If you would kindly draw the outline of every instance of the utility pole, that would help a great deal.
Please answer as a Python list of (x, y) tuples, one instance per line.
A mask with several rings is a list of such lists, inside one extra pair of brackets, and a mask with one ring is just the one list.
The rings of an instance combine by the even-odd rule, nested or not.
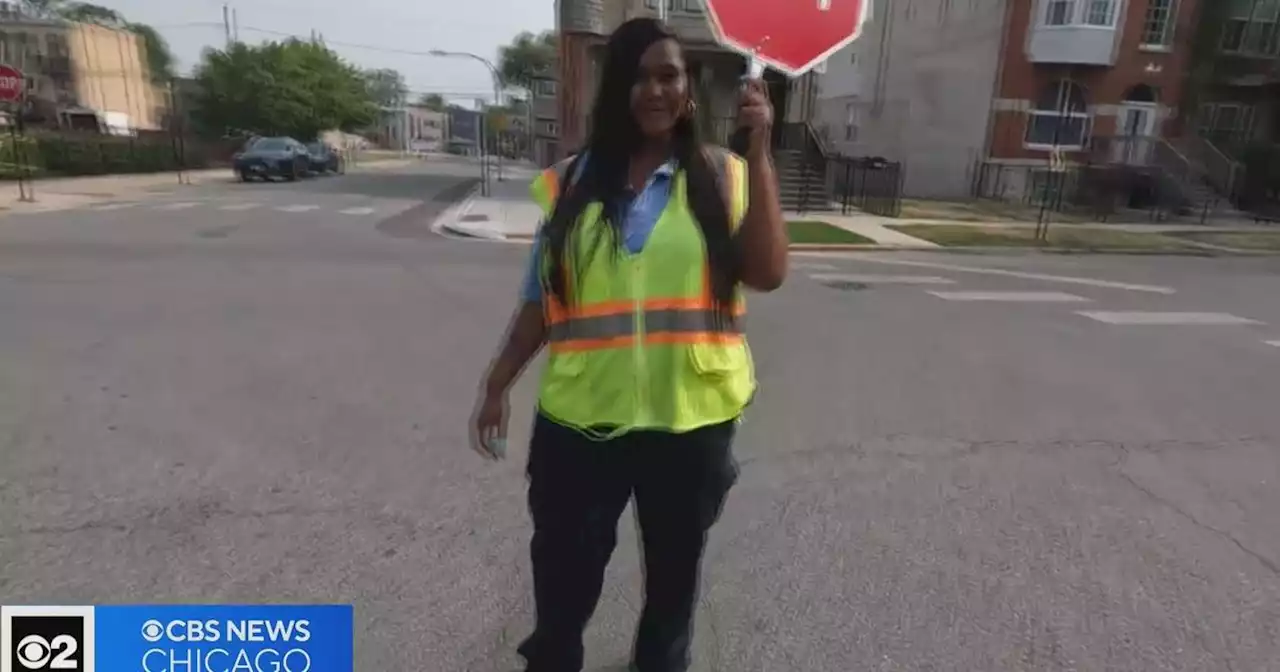
[(234, 7), (231, 11), (232, 29), (232, 33), (234, 41), (239, 42), (238, 18), (237, 11)]
[(225, 42), (228, 49), (232, 43), (232, 36), (230, 16), (230, 9), (228, 4), (224, 3), (222, 7), (222, 12), (224, 28)]

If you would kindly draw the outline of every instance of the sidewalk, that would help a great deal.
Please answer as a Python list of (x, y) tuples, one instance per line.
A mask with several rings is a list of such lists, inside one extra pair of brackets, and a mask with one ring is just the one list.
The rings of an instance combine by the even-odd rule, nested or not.
[(478, 187), (471, 196), (444, 212), (433, 226), (435, 230), (462, 236), (499, 240), (513, 239), (517, 240), (530, 239), (535, 235), (542, 216), (541, 210), (530, 197), (529, 186), (539, 171), (525, 167), (504, 166), (503, 171), (504, 180), (491, 182), (490, 195), (481, 197)]
[[(156, 173), (44, 178), (26, 183), (27, 194), (34, 194), (34, 202), (21, 201), (18, 181), (0, 182), (0, 212), (45, 212), (79, 207), (132, 194), (170, 187), (184, 186), (178, 181), (178, 172), (161, 172)], [(236, 181), (230, 167), (186, 171), (182, 173), (185, 183), (192, 185)], [(420, 159), (410, 158), (362, 162), (352, 167), (350, 172), (379, 171), (422, 163)]]

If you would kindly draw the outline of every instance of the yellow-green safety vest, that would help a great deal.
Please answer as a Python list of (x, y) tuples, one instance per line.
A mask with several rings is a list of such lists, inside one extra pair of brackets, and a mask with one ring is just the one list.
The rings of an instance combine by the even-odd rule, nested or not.
[[(672, 195), (641, 252), (634, 254), (597, 243), (602, 209), (599, 202), (588, 204), (566, 244), (566, 279), (570, 305), (565, 305), (548, 292), (544, 292), (543, 307), (550, 356), (540, 382), (539, 411), (553, 420), (597, 438), (609, 438), (637, 428), (684, 432), (738, 418), (753, 396), (756, 384), (750, 352), (740, 326), (746, 307), (740, 292), (735, 294), (732, 322), (720, 318), (713, 303), (705, 242), (687, 201), (685, 171), (674, 173)], [(716, 147), (708, 151), (726, 199), (732, 228), (740, 224), (747, 205), (745, 160)], [(566, 159), (542, 172), (531, 186), (531, 194), (549, 219), (572, 159)], [(542, 259), (542, 282), (546, 288), (549, 263)]]

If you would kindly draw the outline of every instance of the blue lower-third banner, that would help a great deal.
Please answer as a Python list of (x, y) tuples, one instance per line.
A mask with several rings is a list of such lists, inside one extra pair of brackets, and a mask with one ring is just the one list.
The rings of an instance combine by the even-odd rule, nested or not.
[(123, 606), (0, 606), (0, 672), (353, 672), (353, 608), (349, 605), (131, 605)]

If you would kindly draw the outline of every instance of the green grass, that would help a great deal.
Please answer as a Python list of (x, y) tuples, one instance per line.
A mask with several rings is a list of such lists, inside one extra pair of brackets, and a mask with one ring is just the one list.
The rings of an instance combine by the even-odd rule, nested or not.
[(821, 221), (805, 220), (792, 220), (787, 223), (791, 243), (796, 244), (875, 244), (874, 240)]
[(1265, 231), (1251, 232), (1240, 231), (1236, 232), (1180, 232), (1172, 234), (1184, 239), (1241, 250), (1265, 250), (1280, 251), (1280, 231)]
[(1079, 227), (1050, 226), (1046, 242), (1035, 241), (1033, 227), (994, 227), (986, 226), (909, 224), (905, 225), (890, 225), (888, 228), (947, 247), (1033, 247), (1042, 246), (1086, 251), (1093, 250), (1144, 250), (1173, 251), (1190, 249), (1194, 246), (1172, 237), (1160, 234)]

